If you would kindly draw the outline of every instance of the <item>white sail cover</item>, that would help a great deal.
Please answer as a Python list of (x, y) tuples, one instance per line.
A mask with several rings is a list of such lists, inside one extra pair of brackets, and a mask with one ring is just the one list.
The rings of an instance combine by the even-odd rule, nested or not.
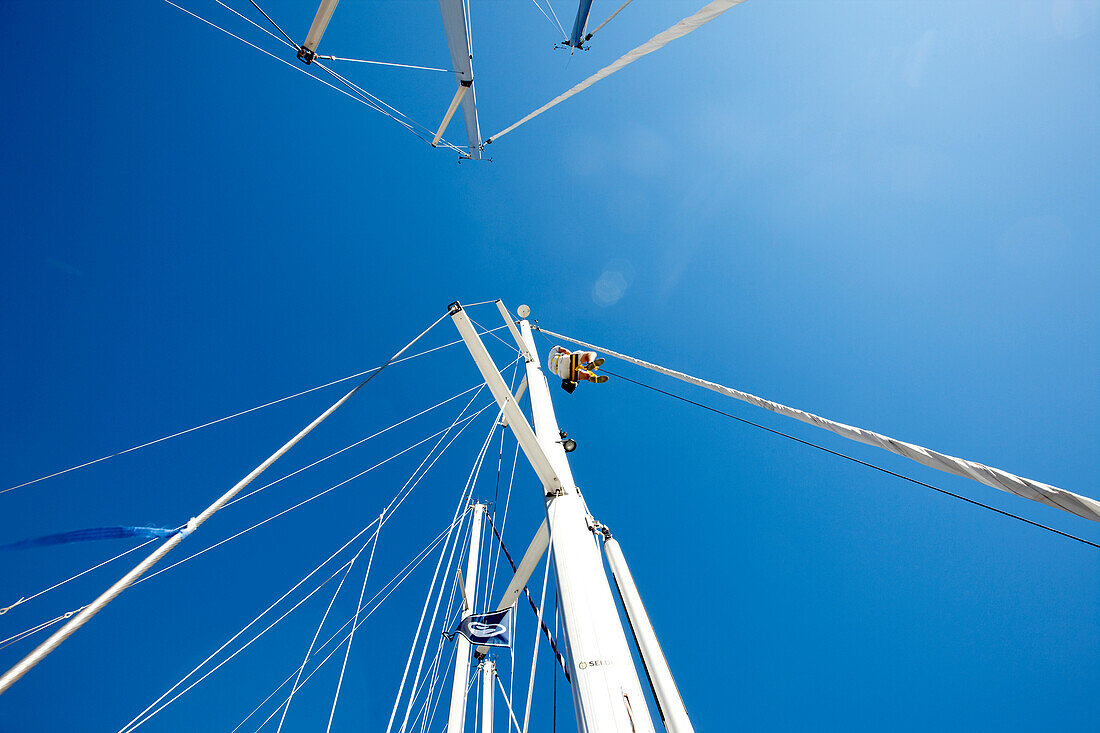
[(642, 367), (816, 426), (857, 442), (878, 447), (938, 470), (972, 479), (992, 487), (1095, 521), (1100, 521), (1100, 502), (1044, 483), (1025, 478), (979, 463), (951, 456), (874, 432), (834, 421), (800, 410), (779, 404), (738, 390), (701, 379), (544, 329), (540, 329), (543, 333), (634, 364)]

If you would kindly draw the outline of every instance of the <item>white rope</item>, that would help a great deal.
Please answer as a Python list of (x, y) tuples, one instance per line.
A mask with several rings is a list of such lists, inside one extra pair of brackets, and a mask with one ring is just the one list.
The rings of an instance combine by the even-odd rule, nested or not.
[(0, 650), (8, 647), (17, 642), (72, 616), (84, 608), (84, 606), (65, 613), (55, 618), (37, 625), (29, 629), (27, 629), (0, 642)]
[[(445, 433), (457, 426), (461, 424), (461, 427), (457, 433), (452, 437), (450, 442), (445, 446), (443, 450), (439, 452), (428, 466), (419, 476), (410, 489), (408, 480), (398, 493), (398, 494), (388, 507), (386, 511), (391, 513), (397, 509), (404, 500), (426, 475), (434, 465), (438, 459), (461, 434), (472, 421), (495, 403), (491, 403), (472, 415), (466, 418), (461, 418), (462, 412), (449, 428), (438, 432), (431, 436), (403, 450), (401, 453), (403, 453), (414, 448), (430, 439), (444, 433), (444, 440), (446, 437)], [(359, 476), (353, 476), (352, 478), (338, 484), (314, 495), (314, 496), (307, 499), (260, 522), (230, 537), (225, 539), (218, 543), (182, 559), (179, 561), (156, 572), (142, 578), (135, 582), (134, 586), (153, 578), (162, 573), (172, 569), (177, 566), (206, 552), (224, 544), (280, 516), (299, 507), (328, 492), (358, 477)], [(0, 647), (1, 650), (5, 646), (10, 645), (3, 642), (9, 642), (14, 643), (34, 633), (62, 620), (70, 618), (73, 615), (84, 609), (87, 606), (82, 606), (52, 620), (44, 623), (38, 626), (21, 633), (0, 643), (4, 645)], [(412, 475), (415, 476), (423, 466), (427, 458), (431, 456), (439, 444), (438, 442), (414, 471)], [(401, 454), (398, 454), (372, 467), (367, 471), (371, 470), (396, 457)], [(469, 404), (468, 403), (467, 405), (463, 410), (463, 414), (467, 408), (468, 410)], [(378, 594), (372, 598), (370, 602), (374, 601)], [(381, 600), (383, 601), (388, 597), (389, 593)], [(348, 625), (345, 623), (344, 627), (341, 627), (341, 630)], [(457, 521), (451, 526), (454, 527)], [(408, 487), (408, 491), (404, 490)], [(418, 561), (416, 565), (420, 565)], [(397, 506), (394, 506), (395, 501)], [(290, 676), (293, 676), (293, 671)], [(382, 604), (380, 600), (379, 605)], [(282, 683), (285, 684), (286, 680)], [(255, 710), (251, 713), (254, 714)], [(403, 582), (404, 578), (401, 579)], [(410, 477), (410, 482), (412, 478)], [(373, 612), (373, 607), (371, 612)], [(442, 442), (441, 438), (440, 442)], [(394, 589), (396, 589), (395, 585)], [(390, 593), (392, 593), (391, 589)]]
[(517, 733), (522, 733), (521, 729), (517, 720), (516, 719), (508, 693), (498, 675), (494, 675), (497, 681), (509, 712), (511, 721)]
[[(568, 34), (564, 30), (559, 22), (551, 19), (550, 15), (548, 15), (537, 0), (532, 0), (532, 1), (555, 30), (557, 30), (561, 32), (563, 38), (568, 38)], [(555, 18), (556, 20), (556, 13)]]
[(417, 70), (423, 70), (439, 72), (453, 73), (453, 70), (445, 69), (440, 68), (380, 61), (332, 56), (320, 55), (316, 57), (332, 61), (340, 61), (360, 63), (412, 69)]
[[(443, 539), (445, 534), (458, 525), (461, 520), (457, 520), (441, 532), (411, 560), (379, 591), (366, 604), (371, 607), (356, 624), (356, 628), (367, 620), (412, 573)], [(293, 671), (230, 732), (235, 733), (254, 715), (288, 682), (293, 678), (301, 667)], [(353, 623), (350, 618), (326, 640), (318, 649), (318, 653), (325, 648), (346, 628)], [(343, 644), (350, 637), (344, 636), (332, 651), (314, 670), (315, 673)], [(281, 709), (281, 705), (272, 713), (271, 718)], [(303, 687), (313, 672), (302, 683)], [(382, 599), (375, 603), (380, 595)]]
[[(139, 584), (209, 551), (214, 549), (298, 508), (334, 490), (343, 486), (388, 462), (434, 438), (445, 433), (456, 425), (449, 427), (423, 439), (392, 456), (351, 477), (332, 486), (233, 535), (219, 542), (182, 559), (138, 581), (134, 585)], [(481, 414), (487, 407), (455, 424), (467, 424)]]
[[(415, 653), (423, 623), (435, 584), (449, 544), (450, 536), (453, 526), (448, 532), (448, 541), (444, 543), (442, 550), (440, 554), (418, 623), (417, 627), (399, 686), (393, 707), (387, 724), (386, 733), (390, 733), (404, 690), (412, 660)], [(465, 490), (455, 510), (454, 519), (464, 514), (463, 509), (465, 501)], [(451, 562), (448, 558), (448, 567)], [(453, 546), (451, 554), (453, 555)]]
[(485, 140), (486, 145), (496, 140), (563, 101), (582, 91), (640, 58), (653, 52), (709, 22), (744, 0), (714, 0), (694, 14), (686, 18), (624, 55), (614, 62), (510, 126)]
[(0, 677), (0, 694), (5, 691), (146, 572), (184, 539), (200, 527), (254, 480), (364, 387), (387, 366), (399, 357), (445, 318), (445, 313), (391, 357), (379, 370), (370, 375), (332, 405), (199, 514), (188, 521), (184, 529), (170, 536), (150, 554), (94, 600), (84, 609)]
[(595, 34), (605, 26), (633, 1), (631, 0), (627, 0), (606, 19), (601, 23), (592, 31), (585, 36), (586, 41), (594, 37)]
[(564, 38), (568, 38), (569, 34), (565, 30), (557, 16), (552, 6), (551, 0), (546, 0), (547, 7), (550, 11), (559, 30), (562, 34)]
[(157, 541), (160, 538), (153, 538), (114, 556), (44, 589), (30, 596), (22, 597), (14, 603), (7, 607), (0, 610), (0, 615), (4, 614), (15, 607), (26, 603), (40, 596), (88, 573), (93, 571)]
[[(459, 423), (457, 419), (450, 427), (427, 437), (342, 483), (329, 488), (218, 543), (193, 554), (138, 581), (136, 585), (242, 535), (327, 493), (366, 473), (371, 471), (449, 430)], [(485, 385), (481, 384), (470, 388), (369, 436), (252, 491), (239, 496), (225, 505), (227, 507), (319, 464), (333, 457), (416, 418), (474, 390), (480, 391)], [(151, 539), (43, 590), (33, 595), (20, 599), (8, 607), (0, 610), (0, 616), (15, 607), (31, 600), (66, 583), (135, 551), (157, 540)], [(469, 418), (475, 418), (480, 412)]]
[[(444, 574), (444, 580), (440, 586), (436, 601), (425, 637), (404, 717), (399, 731), (408, 730), (409, 718), (413, 705), (423, 688), (421, 677), (423, 663), (436, 621), (439, 617), (439, 610), (444, 590), (449, 587), (450, 594), (446, 608), (450, 608), (455, 600), (456, 587), (454, 583), (446, 584), (446, 578), (450, 575), (449, 570), (456, 551), (460, 546), (464, 548), (469, 537), (469, 525), (463, 530), (463, 538), (452, 546), (451, 553), (446, 564), (448, 572)], [(480, 450), (462, 493), (462, 501), (468, 504), (489, 444), (496, 426), (494, 421)], [(417, 644), (419, 629), (418, 634), (414, 636), (414, 651)], [(432, 596), (434, 584), (429, 590), (428, 599)], [(440, 636), (436, 644), (441, 645), (443, 640)], [(441, 648), (437, 645), (437, 658)]]
[[(353, 557), (347, 565), (344, 573), (336, 587), (318, 625), (305, 654), (299, 670), (304, 668), (311, 656), (321, 631), (342, 588), (355, 563), (366, 548), (377, 535), (382, 523), (382, 515), (378, 520), (378, 526), (373, 534)], [(283, 710), (277, 729), (277, 733), (281, 731), (294, 696), (299, 688), (298, 684), (301, 678), (301, 670), (292, 686), (291, 691)]]
[(366, 568), (352, 628), (349, 636), (343, 661), (337, 683), (326, 729), (326, 733), (330, 733), (333, 719), (352, 646), (355, 628), (357, 627), (359, 616), (362, 610), (365, 592), (378, 542), (379, 534), (384, 523), (385, 513), (383, 512), (379, 518), (379, 525), (375, 532), (371, 551)]
[[(484, 384), (474, 386), (400, 421), (389, 426), (347, 446), (263, 486), (240, 496), (225, 505), (228, 506), (243, 500), (278, 483), (296, 475), (353, 448), (381, 435), (446, 404), (475, 390), (479, 391), (483, 388)], [(438, 432), (409, 448), (410, 449), (440, 434)], [(386, 460), (391, 460), (402, 454), (398, 453)], [(377, 464), (370, 469), (376, 468), (382, 464)]]
[[(429, 587), (426, 597), (426, 604), (430, 604), (430, 600), (433, 596), (437, 597), (437, 604), (433, 611), (428, 629), (424, 636), (424, 644), (416, 673), (413, 678), (408, 702), (404, 718), (399, 731), (403, 733), (408, 730), (408, 716), (412, 706), (423, 689), (421, 677), (421, 670), (424, 656), (428, 645), (432, 639), (431, 631), (438, 616), (438, 602), (447, 586), (446, 581), (450, 574), (451, 563), (455, 556), (456, 549), (465, 547), (466, 538), (468, 537), (469, 524), (460, 533), (450, 551), (437, 596), (434, 584)], [(418, 635), (414, 635), (412, 652), (416, 649), (420, 642)]]
[[(497, 425), (494, 420), (487, 435), (463, 492), (463, 504), (467, 503), (475, 485), (489, 444)], [(439, 596), (437, 597), (423, 645), (414, 678), (413, 690), (417, 690), (417, 683), (420, 679), (428, 644), (432, 634), (438, 614), (443, 592), (446, 585), (441, 583)], [(407, 731), (407, 726), (415, 696), (411, 694), (399, 732)], [(452, 547), (446, 566), (449, 569), (459, 543), (455, 543)]]
[[(13, 486), (0, 490), (1, 494), (36, 483), (128, 453), (248, 414), (298, 397), (378, 371), (382, 367), (376, 367), (317, 386), (217, 419), (168, 435), (77, 465)], [(390, 366), (420, 357), (463, 342), (460, 339), (393, 361)], [(497, 331), (507, 327), (502, 326), (491, 330)]]
[(412, 126), (369, 101), (336, 86), (310, 73), (304, 68), (287, 61), (204, 18), (180, 6), (170, 0), (164, 0), (164, 2), (226, 34), (303, 74), (335, 90), (391, 119), (423, 139), (421, 135), (417, 133)]
[(672, 377), (829, 431), (854, 441), (883, 449), (934, 469), (971, 479), (992, 487), (1095, 521), (1100, 521), (1100, 501), (978, 463), (944, 454), (871, 431), (837, 422), (743, 392), (631, 357), (540, 328), (544, 333)]
[[(431, 713), (423, 719), (421, 727), (421, 733), (426, 733), (434, 721), (439, 705), (443, 698), (444, 685), (441, 684), (442, 678), (441, 671), (444, 665), (437, 665), (436, 669), (433, 676), (433, 686), (429, 688), (428, 701), (432, 701), (433, 691), (434, 687), (434, 702), (431, 702)], [(453, 662), (457, 651), (457, 645), (451, 644), (449, 653), (445, 667), (450, 670), (453, 666)], [(439, 651), (443, 650), (441, 646)]]
[[(152, 713), (144, 720), (140, 720), (161, 701), (175, 690), (188, 679), (234, 641), (242, 635), (269, 612), (318, 572), (326, 565), (371, 528), (379, 520), (372, 521), (306, 575), (235, 634), (201, 662), (161, 696), (120, 729), (120, 733), (136, 728), (158, 712), (163, 706)], [(310, 595), (319, 590), (327, 582), (327, 580), (312, 591)], [(172, 698), (165, 705), (169, 704), (176, 698)], [(329, 579), (336, 576), (335, 572)], [(295, 608), (305, 600), (304, 598)], [(220, 664), (224, 664), (227, 659)]]
[[(419, 720), (421, 733), (425, 733), (434, 718), (435, 708), (441, 698), (443, 687), (439, 682), (442, 678), (441, 672), (443, 668), (442, 662), (444, 648), (449, 645), (451, 653), (448, 658), (447, 669), (452, 667), (456, 649), (456, 644), (446, 644), (446, 638), (441, 634), (438, 638), (435, 652), (427, 674), (429, 681), (426, 687), (421, 687), (421, 691), (426, 689), (424, 700), (410, 724), (410, 728), (415, 727)], [(449, 603), (454, 601), (454, 587), (452, 584), (452, 595)]]
[(192, 683), (131, 727), (122, 729), (121, 733), (135, 730), (151, 719), (157, 714), (210, 676), (219, 669), (245, 650), (318, 592), (342, 571), (350, 565), (350, 561), (342, 566), (278, 618), (250, 639), (241, 647)]
[[(373, 94), (367, 91), (357, 84), (319, 62), (315, 61), (315, 65), (364, 97), (377, 104), (385, 107), (406, 120), (407, 123), (383, 111), (386, 114), (400, 124), (404, 125), (421, 139), (428, 143), (427, 137), (415, 131), (414, 126), (420, 128), (422, 132), (434, 137), (435, 131), (420, 123)], [(445, 146), (463, 155), (468, 154), (452, 143), (441, 137), (437, 144), (441, 143)]]
[[(447, 640), (443, 633), (436, 637), (436, 648), (423, 683), (415, 681), (411, 697), (416, 700), (422, 692), (426, 691), (424, 702), (408, 727), (415, 727), (417, 720), (421, 720), (421, 730), (425, 727), (428, 721), (427, 711), (431, 704), (441, 677), (441, 662), (444, 648)], [(459, 586), (456, 582), (451, 582), (449, 586), (448, 600), (443, 613), (444, 629), (453, 627), (446, 621), (461, 612), (461, 605), (456, 603), (456, 597)], [(469, 528), (466, 527), (462, 547), (464, 551), (468, 548)], [(431, 639), (431, 627), (426, 638)], [(457, 606), (456, 612), (447, 613)], [(451, 645), (452, 649), (452, 660), (455, 646)], [(444, 585), (440, 591), (442, 595)]]

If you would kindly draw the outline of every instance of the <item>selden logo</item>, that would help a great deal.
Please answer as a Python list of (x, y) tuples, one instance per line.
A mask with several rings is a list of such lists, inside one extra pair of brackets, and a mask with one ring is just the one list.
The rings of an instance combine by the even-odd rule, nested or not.
[(590, 661), (581, 661), (578, 666), (580, 670), (584, 670), (590, 667), (602, 666), (606, 666), (613, 663), (609, 660), (594, 660)]

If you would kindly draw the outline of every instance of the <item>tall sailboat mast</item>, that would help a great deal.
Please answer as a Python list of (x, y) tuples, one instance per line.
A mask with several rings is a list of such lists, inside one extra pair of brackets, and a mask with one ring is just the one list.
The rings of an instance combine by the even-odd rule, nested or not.
[(573, 702), (580, 733), (652, 733), (654, 727), (627, 640), (603, 566), (597, 541), (599, 530), (573, 478), (561, 440), (547, 382), (540, 365), (529, 322), (520, 320), (517, 345), (524, 355), (534, 428), (528, 423), (461, 305), (456, 302), (450, 308), (451, 317), (528, 459), (542, 482), (550, 544), (572, 682)]
[[(470, 642), (460, 634), (455, 634), (456, 649), (447, 733), (463, 733), (466, 715), (467, 689), (471, 653)], [(463, 583), (463, 619), (474, 613), (477, 592), (478, 562), (480, 556), (482, 527), (486, 508), (485, 504), (477, 503), (473, 508), (470, 530), (470, 538), (466, 568), (466, 573)]]

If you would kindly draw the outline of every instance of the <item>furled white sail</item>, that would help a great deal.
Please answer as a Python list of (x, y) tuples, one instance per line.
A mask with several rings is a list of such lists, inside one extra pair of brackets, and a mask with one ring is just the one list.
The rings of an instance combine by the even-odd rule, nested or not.
[(669, 43), (688, 34), (716, 18), (731, 8), (745, 1), (743, 0), (713, 0), (694, 14), (682, 20), (621, 57), (614, 62), (500, 132), (487, 139), (486, 144), (493, 142), (531, 119), (580, 92), (642, 57), (660, 49)]

